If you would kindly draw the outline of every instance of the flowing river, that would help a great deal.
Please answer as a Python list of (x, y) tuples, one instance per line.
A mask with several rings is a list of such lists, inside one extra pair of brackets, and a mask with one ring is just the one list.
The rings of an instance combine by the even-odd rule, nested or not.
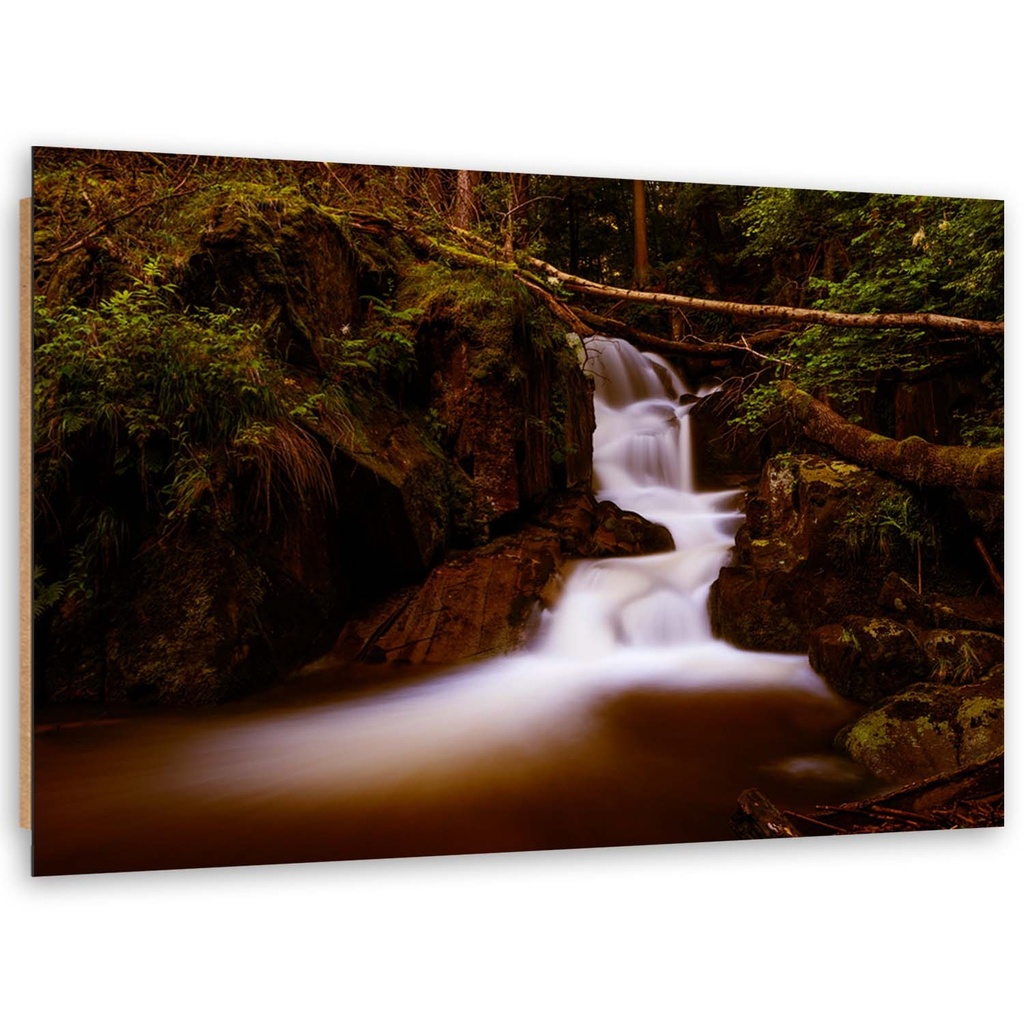
[(77, 719), (59, 712), (36, 735), (34, 853), (37, 874), (667, 843), (730, 839), (729, 819), (741, 790), (757, 785), (779, 804), (797, 810), (859, 796), (871, 786), (854, 764), (832, 751), (833, 736), (858, 710), (828, 691), (803, 656), (743, 652), (711, 636), (707, 595), (741, 522), (736, 491), (697, 491), (685, 385), (667, 363), (616, 339), (594, 338), (587, 343), (595, 383), (594, 483), (598, 495), (668, 527), (677, 546), (673, 553), (575, 563), (556, 606), (544, 614), (526, 651), (444, 673), (341, 668), (325, 662), (278, 694), (203, 712), (155, 711)]

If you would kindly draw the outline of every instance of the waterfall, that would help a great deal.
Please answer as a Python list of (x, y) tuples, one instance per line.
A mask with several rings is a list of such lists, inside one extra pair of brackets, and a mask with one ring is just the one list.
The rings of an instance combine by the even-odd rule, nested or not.
[(541, 649), (554, 653), (586, 655), (598, 646), (603, 650), (682, 646), (712, 640), (706, 603), (711, 585), (726, 558), (742, 516), (735, 510), (737, 494), (731, 491), (699, 493), (696, 488), (689, 405), (679, 403), (686, 386), (673, 369), (659, 357), (641, 353), (623, 340), (594, 337), (588, 341), (588, 367), (595, 380), (594, 486), (598, 496), (668, 527), (676, 546), (675, 552), (627, 560), (613, 559), (582, 564), (574, 571), (560, 603), (545, 624)]
[[(515, 654), (357, 691), (343, 668), (316, 699), (226, 707), (199, 719), (157, 714), (85, 731), (72, 746), (54, 739), (42, 762), (51, 774), (40, 787), (35, 826), (49, 859), (37, 861), (43, 873), (592, 846), (610, 846), (732, 838), (728, 822), (741, 789), (757, 785), (794, 810), (860, 794), (861, 774), (831, 750), (832, 738), (855, 710), (826, 689), (803, 656), (740, 651), (711, 635), (706, 598), (739, 524), (735, 492), (696, 489), (689, 408), (678, 400), (684, 384), (665, 362), (616, 339), (594, 338), (586, 342), (595, 383), (594, 482), (599, 495), (668, 527), (677, 547), (670, 553), (577, 562), (567, 570), (561, 595), (542, 620), (529, 648)], [(92, 773), (82, 774), (78, 751), (87, 742)]]
[[(343, 774), (345, 788), (378, 789), (382, 780), (408, 776), (448, 778), (488, 759), (542, 757), (586, 732), (591, 711), (638, 688), (690, 693), (702, 701), (719, 691), (830, 705), (836, 702), (803, 656), (741, 651), (711, 635), (707, 602), (710, 586), (725, 562), (741, 519), (734, 491), (700, 492), (695, 487), (689, 407), (679, 401), (685, 385), (669, 364), (618, 339), (591, 338), (587, 368), (595, 378), (594, 482), (598, 495), (668, 527), (677, 549), (663, 554), (579, 561), (570, 567), (559, 600), (543, 616), (531, 645), (521, 652), (446, 671), (404, 691), (343, 701), (339, 706), (293, 713), (286, 731), (279, 716), (262, 737), (252, 734), (236, 742), (303, 776), (304, 791), (317, 781), (334, 788)], [(252, 780), (264, 787), (264, 771)]]

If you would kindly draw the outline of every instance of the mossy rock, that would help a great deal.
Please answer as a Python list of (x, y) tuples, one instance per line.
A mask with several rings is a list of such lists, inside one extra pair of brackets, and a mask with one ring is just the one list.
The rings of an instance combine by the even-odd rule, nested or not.
[(284, 360), (301, 367), (320, 369), (332, 340), (352, 332), (360, 318), (358, 253), (337, 221), (315, 207), (294, 199), (245, 203), (228, 200), (214, 207), (196, 252), (189, 258), (184, 274), (183, 295), (191, 305), (213, 309), (236, 308), (265, 326), (268, 344)]
[(969, 630), (1001, 635), (1004, 628), (1004, 600), (999, 594), (961, 595), (927, 592), (919, 594), (913, 586), (896, 573), (889, 573), (879, 594), (879, 606), (902, 620), (925, 629)]
[(273, 673), (257, 613), (265, 593), (266, 578), (255, 563), (222, 535), (210, 534), (180, 537), (174, 544), (154, 548), (139, 557), (137, 571), (124, 583), (129, 600), (115, 601), (106, 633), (106, 700), (110, 703), (148, 701), (177, 705), (213, 703), (244, 691), (256, 682), (266, 682)]
[(593, 424), (592, 391), (569, 343), (534, 300), (502, 271), (454, 270), (434, 264), (410, 267), (399, 289), (397, 303), (423, 310), (416, 335), (419, 373), (429, 383), (424, 397), (446, 455), (463, 470), (476, 534), (482, 541), (501, 532), (539, 506), (551, 491), (590, 481)]
[[(805, 561), (833, 571), (839, 563), (845, 568), (854, 563), (873, 568), (871, 575), (877, 589), (868, 598), (873, 599), (887, 571), (904, 564), (909, 566), (916, 557), (916, 545), (920, 539), (931, 545), (938, 529), (930, 520), (916, 491), (856, 464), (814, 455), (776, 455), (765, 463), (758, 486), (747, 498), (750, 542), (768, 541), (787, 545), (787, 570)], [(747, 546), (739, 548), (740, 562), (749, 564)]]
[(1001, 675), (992, 673), (983, 683), (959, 687), (952, 687), (934, 683), (919, 683), (875, 706), (837, 736), (837, 746), (880, 778), (890, 783), (903, 784), (934, 775), (948, 773), (969, 765), (983, 762), (1000, 751), (1004, 742), (1004, 705)]
[(923, 644), (930, 661), (929, 679), (942, 682), (963, 683), (975, 682), (997, 665), (1002, 664), (1004, 657), (1004, 642), (1002, 636), (975, 630), (932, 630), (923, 635)]

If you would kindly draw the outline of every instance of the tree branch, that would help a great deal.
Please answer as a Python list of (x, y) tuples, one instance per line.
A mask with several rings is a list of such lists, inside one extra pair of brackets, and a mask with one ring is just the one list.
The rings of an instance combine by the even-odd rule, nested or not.
[(569, 309), (594, 330), (607, 332), (655, 351), (660, 351), (687, 356), (733, 356), (734, 346), (708, 342), (696, 343), (670, 340), (644, 331), (617, 320), (597, 314), (578, 306), (570, 306)]
[(154, 199), (138, 203), (119, 214), (112, 215), (104, 219), (97, 227), (83, 235), (73, 242), (67, 244), (49, 256), (36, 259), (38, 265), (48, 265), (86, 246), (91, 241), (108, 230), (112, 226), (143, 210), (177, 198), (197, 192), (201, 186), (182, 190), (182, 186), (191, 173), (191, 167), (180, 182), (167, 194)]
[(529, 263), (549, 276), (557, 279), (569, 290), (598, 296), (746, 318), (779, 320), (790, 322), (856, 328), (899, 328), (914, 327), (987, 336), (1004, 334), (1003, 322), (980, 321), (931, 313), (903, 313), (857, 314), (786, 306), (749, 304), (697, 298), (657, 292), (649, 292), (600, 284), (564, 272), (541, 260), (529, 257)]
[(903, 481), (925, 486), (948, 486), (1000, 491), (1004, 484), (1004, 448), (981, 448), (934, 445), (919, 437), (910, 437), (899, 441), (871, 432), (851, 423), (826, 405), (800, 390), (789, 380), (778, 382), (779, 393), (801, 426), (805, 435), (859, 464), (879, 471)]

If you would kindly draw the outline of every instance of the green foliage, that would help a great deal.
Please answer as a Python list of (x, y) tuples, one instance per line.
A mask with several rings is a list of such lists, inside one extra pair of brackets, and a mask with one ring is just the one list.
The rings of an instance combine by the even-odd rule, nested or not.
[(550, 328), (546, 313), (536, 309), (524, 286), (508, 272), (499, 268), (450, 268), (438, 262), (411, 265), (399, 291), (399, 301), (410, 305), (432, 322), (441, 323), (474, 339), (476, 348), (506, 353), (518, 327), (529, 327), (531, 340), (543, 345), (550, 340)]
[(392, 380), (400, 382), (409, 378), (416, 370), (415, 327), (424, 312), (418, 308), (394, 309), (381, 300), (373, 296), (364, 296), (370, 308), (366, 331), (367, 339), (343, 339), (341, 345), (347, 359), (352, 360), (351, 365), (365, 366), (373, 371), (384, 381)]
[[(276, 510), (317, 498), (330, 502), (334, 493), (324, 447), (314, 431), (325, 417), (335, 424), (346, 415), (342, 386), (300, 380), (290, 375), (287, 365), (265, 353), (260, 326), (245, 323), (237, 312), (184, 311), (176, 306), (173, 287), (158, 283), (159, 264), (150, 263), (151, 277), (87, 310), (73, 306), (52, 312), (40, 296), (35, 307), (35, 374), (34, 397), (35, 484), (39, 509), (64, 509), (61, 527), (68, 552), (63, 578), (38, 577), (37, 608), (46, 608), (67, 593), (93, 596), (93, 582), (107, 574), (146, 533), (165, 536), (198, 517), (226, 524), (237, 510), (234, 505), (247, 494), (250, 510), (268, 521)], [(77, 458), (98, 466), (95, 478), (84, 482), (74, 476)]]
[(964, 445), (980, 447), (1001, 447), (1004, 443), (1004, 415), (1002, 391), (1002, 383), (1000, 379), (998, 393), (989, 392), (991, 401), (997, 401), (999, 405), (953, 413), (958, 422), (961, 441)]
[[(1003, 314), (1003, 204), (997, 201), (898, 195), (881, 195), (784, 189), (755, 189), (733, 220), (742, 227), (747, 240), (740, 258), (767, 259), (787, 280), (773, 279), (765, 298), (840, 312), (936, 312), (973, 319), (1000, 320)], [(797, 334), (786, 349), (778, 353), (792, 379), (801, 389), (824, 396), (855, 421), (859, 396), (873, 391), (881, 378), (919, 374), (950, 350), (925, 331), (901, 329), (870, 331), (816, 325)], [(987, 389), (990, 399), (984, 409), (971, 411), (963, 422), (962, 435), (966, 443), (990, 443), (1002, 426), (991, 421), (1002, 404), (1002, 340), (986, 340)], [(740, 418), (749, 424), (771, 408), (764, 388), (747, 394)]]
[(842, 234), (842, 223), (849, 211), (855, 208), (862, 197), (856, 193), (780, 188), (755, 188), (732, 216), (731, 221), (741, 230), (746, 242), (737, 257), (742, 260), (751, 257), (774, 257), (798, 252), (813, 253), (821, 244)]
[(729, 427), (742, 428), (757, 434), (782, 416), (784, 409), (775, 381), (759, 382), (743, 391), (736, 406), (736, 414), (728, 420)]
[(939, 532), (921, 497), (910, 488), (887, 480), (872, 495), (870, 500), (851, 503), (837, 531), (844, 550), (836, 550), (836, 556), (854, 564), (869, 556), (888, 562), (899, 555), (911, 555), (920, 549), (936, 551), (939, 541)]
[(42, 566), (36, 565), (33, 569), (33, 617), (38, 617), (51, 608), (59, 605), (68, 590), (68, 580), (59, 580), (46, 583), (44, 579), (45, 571)]

